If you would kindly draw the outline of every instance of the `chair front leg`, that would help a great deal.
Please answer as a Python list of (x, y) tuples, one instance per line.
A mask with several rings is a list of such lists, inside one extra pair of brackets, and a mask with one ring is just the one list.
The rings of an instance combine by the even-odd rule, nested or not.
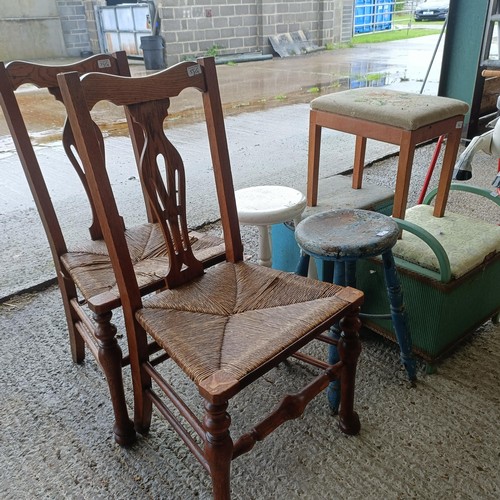
[(228, 403), (216, 404), (205, 401), (205, 415), (204, 422), (205, 436), (204, 451), (212, 481), (213, 492), (214, 500), (229, 500), (231, 495), (230, 492), (230, 471), (233, 452), (233, 444), (229, 430), (231, 420), (227, 410)]
[(94, 314), (94, 319), (97, 324), (95, 331), (95, 336), (98, 343), (98, 360), (103, 370), (107, 380), (114, 412), (115, 420), (113, 429), (116, 442), (121, 445), (130, 445), (135, 441), (136, 435), (133, 423), (129, 417), (125, 399), (122, 372), (122, 352), (115, 337), (116, 333), (116, 327), (111, 323), (112, 313), (108, 312), (103, 314)]
[(354, 410), (354, 400), (355, 378), (358, 359), (361, 352), (361, 344), (359, 338), (359, 330), (361, 326), (361, 322), (359, 318), (359, 308), (356, 308), (344, 317), (340, 322), (342, 333), (337, 346), (339, 357), (343, 365), (341, 375), (341, 400), (339, 414), (339, 426), (341, 431), (349, 435), (354, 435), (359, 433), (360, 429), (360, 423), (358, 415)]

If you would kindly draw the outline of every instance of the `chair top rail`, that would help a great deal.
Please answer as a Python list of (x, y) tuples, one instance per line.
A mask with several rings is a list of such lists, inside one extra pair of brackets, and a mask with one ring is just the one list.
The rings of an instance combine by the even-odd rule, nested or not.
[(92, 72), (96, 72), (112, 74), (119, 74), (125, 76), (130, 76), (126, 53), (123, 51), (119, 51), (114, 54), (102, 54), (94, 55), (88, 58), (71, 64), (61, 65), (49, 65), (17, 60), (9, 62), (5, 66), (14, 91), (24, 84), (32, 84), (39, 88), (58, 88), (57, 76), (59, 73), (75, 71), (81, 74)]
[(186, 88), (197, 88), (201, 93), (207, 90), (205, 79), (200, 65), (195, 62), (181, 62), (171, 67), (166, 71), (147, 76), (135, 77), (131, 79), (119, 76), (112, 76), (99, 73), (88, 73), (82, 77), (81, 82), (87, 104), (90, 110), (98, 102), (105, 100), (119, 106), (126, 106), (140, 102), (146, 102), (176, 97)]

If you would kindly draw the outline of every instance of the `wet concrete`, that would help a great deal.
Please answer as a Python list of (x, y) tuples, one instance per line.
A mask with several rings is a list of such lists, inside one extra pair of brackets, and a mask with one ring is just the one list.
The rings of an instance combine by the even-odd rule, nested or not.
[[(222, 99), (226, 116), (298, 103), (306, 103), (318, 95), (365, 85), (369, 82), (379, 85), (394, 85), (413, 82), (412, 90), (419, 92), (439, 38), (438, 34), (424, 37), (380, 44), (367, 44), (314, 53), (309, 55), (252, 62), (218, 65), (218, 73)], [(47, 142), (56, 138), (64, 120), (65, 114), (63, 106), (55, 101), (46, 91), (25, 87), (18, 100), (29, 118), (30, 130), (37, 141)], [(192, 107), (191, 100), (188, 93), (172, 105), (171, 114), (178, 123), (192, 123), (198, 120), (200, 109)], [(119, 133), (125, 126), (124, 115), (111, 108), (104, 106), (99, 108), (98, 121), (112, 132)], [(441, 43), (429, 77), (429, 86), (423, 90), (427, 93), (435, 93), (435, 84), (438, 80), (442, 50)], [(136, 76), (148, 74), (141, 61), (130, 61), (132, 74)], [(9, 133), (0, 112), (0, 139)], [(49, 62), (53, 64), (67, 63), (68, 59)], [(0, 151), (6, 146), (0, 142)]]

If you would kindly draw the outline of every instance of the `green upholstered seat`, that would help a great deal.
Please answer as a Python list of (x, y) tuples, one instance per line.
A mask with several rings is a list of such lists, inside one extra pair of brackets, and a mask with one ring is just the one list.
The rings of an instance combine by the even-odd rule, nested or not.
[(464, 102), (450, 98), (418, 94), (380, 88), (362, 88), (333, 93), (316, 98), (310, 104), (312, 109), (348, 116), (400, 128), (407, 130), (415, 130), (442, 120), (467, 113), (468, 105)]

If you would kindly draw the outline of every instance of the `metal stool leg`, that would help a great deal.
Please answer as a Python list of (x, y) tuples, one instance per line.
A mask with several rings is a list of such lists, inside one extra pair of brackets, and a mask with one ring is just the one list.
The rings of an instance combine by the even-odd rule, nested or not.
[(400, 349), (401, 355), (401, 360), (407, 372), (410, 381), (416, 381), (416, 361), (412, 353), (412, 342), (410, 333), (409, 324), (403, 300), (403, 296), (399, 278), (396, 268), (392, 252), (390, 250), (382, 254), (384, 269), (384, 273), (390, 306), (391, 316), (393, 325)]

